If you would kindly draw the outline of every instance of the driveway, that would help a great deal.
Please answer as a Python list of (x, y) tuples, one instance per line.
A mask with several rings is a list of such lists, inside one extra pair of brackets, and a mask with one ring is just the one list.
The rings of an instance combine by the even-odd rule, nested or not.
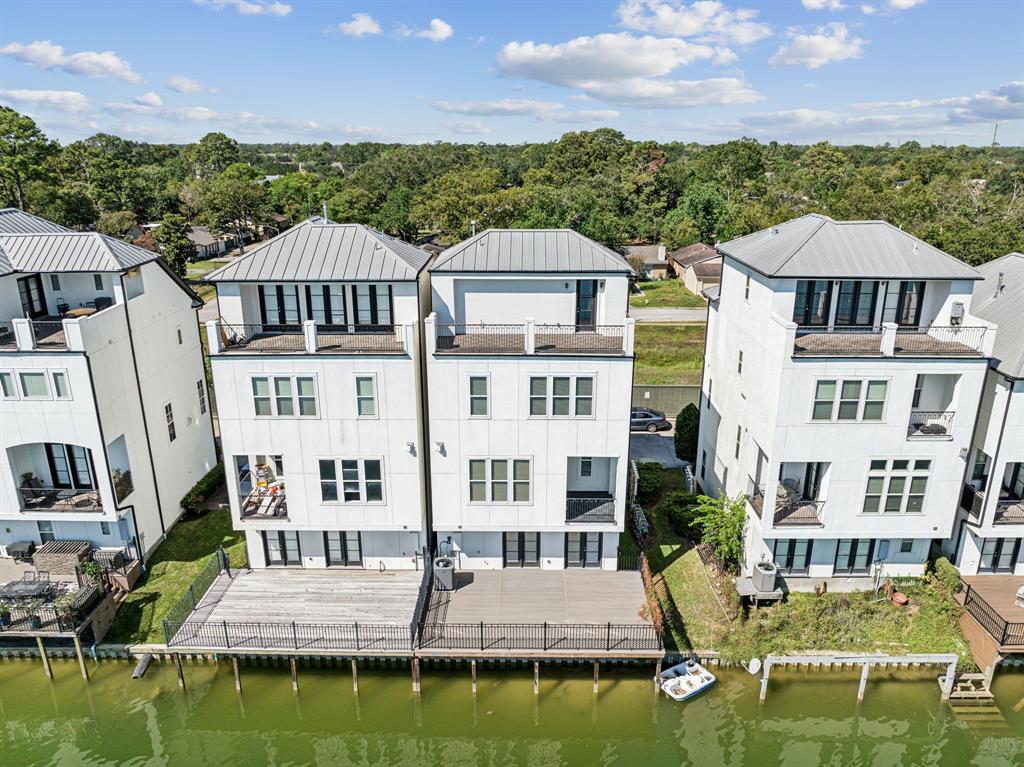
[(706, 323), (708, 309), (704, 307), (687, 308), (673, 307), (659, 308), (647, 307), (630, 307), (629, 316), (639, 322), (668, 322), (691, 323)]
[(667, 468), (681, 468), (685, 463), (675, 455), (674, 431), (665, 431), (652, 434), (642, 432), (630, 434), (630, 459), (639, 462), (656, 462)]

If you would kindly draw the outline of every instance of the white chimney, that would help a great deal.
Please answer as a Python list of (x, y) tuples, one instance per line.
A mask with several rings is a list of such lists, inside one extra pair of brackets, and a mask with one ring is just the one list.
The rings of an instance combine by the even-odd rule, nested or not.
[(657, 258), (660, 263), (666, 261), (666, 246), (663, 244), (659, 244)]

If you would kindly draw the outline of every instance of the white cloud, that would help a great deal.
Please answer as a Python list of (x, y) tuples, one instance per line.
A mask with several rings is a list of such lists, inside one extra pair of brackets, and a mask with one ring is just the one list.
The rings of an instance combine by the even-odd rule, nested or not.
[(926, 0), (889, 0), (889, 7), (893, 10), (904, 10), (923, 4)]
[(8, 55), (25, 63), (45, 69), (58, 69), (69, 73), (96, 78), (103, 77), (111, 77), (132, 83), (140, 83), (144, 80), (139, 74), (133, 71), (130, 64), (112, 52), (83, 51), (67, 55), (62, 47), (50, 41), (36, 41), (28, 44), (11, 43), (0, 49), (0, 54)]
[(376, 35), (381, 33), (381, 28), (379, 24), (373, 17), (366, 13), (353, 13), (351, 20), (337, 25), (338, 30), (344, 34), (349, 36), (358, 37), (369, 35)]
[(0, 101), (11, 103), (50, 107), (65, 112), (76, 113), (90, 112), (91, 106), (86, 96), (80, 92), (64, 90), (44, 90), (0, 89)]
[(863, 48), (867, 41), (860, 38), (851, 37), (845, 23), (831, 23), (822, 27), (817, 28), (813, 34), (806, 34), (795, 28), (788, 29), (789, 43), (780, 47), (776, 54), (769, 59), (771, 66), (800, 66), (810, 69), (815, 69), (829, 63), (859, 58), (863, 55)]
[(275, 1), (268, 2), (264, 0), (193, 0), (196, 4), (209, 6), (215, 10), (220, 11), (227, 7), (232, 7), (241, 15), (263, 15), (281, 17), (289, 15), (293, 9), (291, 5)]
[(617, 12), (622, 26), (629, 29), (682, 37), (694, 37), (701, 41), (725, 44), (748, 45), (771, 35), (771, 26), (755, 21), (759, 11), (748, 9), (729, 10), (718, 0), (699, 0), (688, 5), (678, 0), (624, 0), (618, 7)]
[(530, 117), (538, 122), (551, 123), (588, 123), (605, 121), (621, 116), (618, 111), (609, 109), (579, 110), (568, 109), (562, 103), (524, 99), (499, 99), (487, 101), (439, 101), (434, 103), (435, 108), (448, 113), (479, 116), (515, 116)]
[(947, 123), (964, 124), (1002, 120), (1017, 120), (1024, 119), (1024, 81), (1009, 81), (989, 90), (981, 91), (970, 96), (948, 97), (926, 100), (918, 99), (910, 100), (869, 102), (854, 104), (852, 108), (865, 110), (880, 109), (908, 109), (913, 110), (943, 108), (949, 108), (945, 119)]
[(867, 4), (863, 4), (859, 6), (861, 12), (866, 15), (872, 15), (877, 13), (877, 8), (873, 5)]
[(576, 38), (557, 45), (522, 42), (508, 43), (498, 54), (497, 65), (504, 74), (578, 89), (591, 98), (613, 103), (650, 108), (672, 108), (719, 104), (748, 103), (761, 98), (747, 82), (737, 78), (717, 78), (705, 80), (680, 80), (660, 79), (678, 68), (699, 61), (725, 62), (735, 57), (730, 50), (690, 42), (676, 38), (638, 37), (627, 32)]
[(837, 11), (845, 9), (847, 6), (839, 0), (802, 0), (803, 7), (808, 10), (824, 10)]
[(182, 93), (199, 93), (203, 92), (216, 93), (216, 89), (206, 85), (197, 80), (180, 75), (172, 75), (166, 79), (166, 85), (172, 90)]
[(135, 103), (154, 107), (162, 106), (163, 102), (159, 95), (152, 91), (149, 91), (134, 98)]
[(538, 121), (550, 123), (571, 124), (582, 124), (604, 122), (620, 117), (620, 112), (610, 109), (596, 110), (558, 110), (538, 117)]
[(428, 27), (424, 29), (416, 29), (403, 25), (398, 26), (397, 32), (400, 37), (417, 37), (429, 40), (433, 42), (441, 42), (451, 37), (454, 33), (453, 27), (444, 21), (438, 18), (433, 18)]
[(463, 121), (461, 122), (443, 122), (442, 126), (453, 133), (461, 135), (484, 135), (492, 133), (491, 128), (479, 121)]

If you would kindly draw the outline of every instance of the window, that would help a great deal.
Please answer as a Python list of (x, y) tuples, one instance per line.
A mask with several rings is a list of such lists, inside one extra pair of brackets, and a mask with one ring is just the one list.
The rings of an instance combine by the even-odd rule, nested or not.
[[(251, 378), (254, 409), (255, 416), (302, 417), (315, 417), (317, 412), (315, 379), (310, 376), (279, 376), (269, 377), (261, 376)], [(202, 381), (198, 381), (196, 387), (202, 387)]]
[(750, 296), (751, 278), (748, 274), (745, 281), (745, 294), (744, 296), (745, 300), (749, 301)]
[(263, 325), (280, 326), (294, 326), (300, 324), (299, 308), (298, 287), (294, 285), (271, 284), (266, 286), (261, 284), (258, 288), (261, 319)]
[(55, 540), (55, 535), (52, 521), (37, 521), (37, 530), (41, 545), (42, 544)]
[(573, 568), (597, 568), (601, 567), (602, 545), (602, 534), (597, 532), (571, 532), (566, 534), (565, 547), (565, 566)]
[(200, 414), (204, 414), (207, 412), (206, 389), (203, 381), (199, 379), (196, 383)]
[(357, 414), (361, 417), (376, 417), (376, 405), (375, 378), (372, 376), (357, 376), (355, 380), (356, 386)]
[(100, 529), (101, 535), (106, 536), (110, 536), (110, 526), (108, 522), (100, 522)]
[(53, 371), (51, 374), (54, 396), (58, 399), (70, 399), (70, 394), (68, 386), (66, 373), (62, 371)]
[(181, 327), (176, 328), (176, 336), (178, 345), (183, 345), (183, 337)]
[(540, 567), (540, 541), (538, 532), (505, 532), (503, 536), (503, 563), (505, 567)]
[(352, 299), (353, 311), (356, 325), (392, 325), (392, 297), (390, 285), (367, 284), (352, 285)]
[(25, 398), (45, 398), (49, 397), (49, 391), (46, 380), (46, 374), (42, 372), (23, 372), (19, 374), (21, 384), (22, 394)]
[(1022, 539), (983, 538), (979, 572), (996, 573), (1013, 573), (1021, 546)]
[(701, 479), (705, 479), (707, 458), (707, 454), (706, 450), (702, 450), (702, 454), (700, 472)]
[(8, 372), (0, 372), (0, 392), (5, 399), (11, 399), (17, 397), (12, 373)]
[(579, 476), (581, 479), (593, 477), (593, 461), (592, 457), (581, 457), (579, 460)]
[(469, 487), (471, 503), (529, 503), (531, 496), (531, 461), (527, 459), (469, 459)]
[(990, 457), (980, 449), (976, 449), (975, 454), (974, 463), (972, 469), (971, 479), (975, 481), (979, 482), (979, 490), (986, 491), (989, 473), (989, 463)]
[(277, 531), (269, 530), (262, 532), (266, 562), (268, 566), (293, 566), (301, 564), (301, 553), (297, 531)]
[(809, 325), (824, 325), (828, 323), (832, 289), (832, 280), (800, 280), (797, 284), (793, 317), (793, 321), (802, 326)]
[(103, 291), (104, 287), (103, 282), (103, 278), (101, 274), (94, 274), (93, 276), (94, 286), (97, 291)]
[(50, 279), (51, 289), (55, 291), (61, 291), (61, 284), (60, 280), (59, 275), (55, 274), (51, 274)]
[(871, 514), (880, 512), (887, 514), (910, 513), (921, 513), (929, 475), (931, 460), (918, 460), (903, 459), (890, 460), (882, 459), (874, 459), (870, 463), (863, 513)]
[(851, 574), (865, 574), (869, 572), (873, 560), (874, 544), (874, 539), (842, 539), (838, 541), (834, 569), (834, 573)]
[[(834, 420), (845, 421), (881, 421), (884, 413), (884, 407), (887, 389), (887, 381), (881, 380), (836, 380), (829, 379), (816, 381), (811, 420), (828, 421)], [(835, 406), (838, 393), (838, 407)]]
[(742, 376), (743, 366), (743, 361), (744, 355), (742, 350), (739, 350), (738, 355), (737, 373)]
[(710, 377), (708, 380), (708, 386), (706, 406), (709, 411), (711, 409), (712, 399), (713, 380)]
[(341, 500), (346, 503), (379, 503), (384, 501), (383, 492), (382, 461), (378, 459), (320, 459), (319, 470), (322, 502), (331, 503), (339, 501), (339, 475), (338, 464), (340, 464)]
[(359, 532), (325, 531), (324, 536), (326, 563), (328, 567), (362, 567), (361, 537)]
[(814, 540), (806, 539), (778, 539), (773, 542), (773, 559), (782, 574), (807, 574), (809, 570), (809, 564)]
[(920, 401), (924, 382), (924, 376), (918, 373), (915, 380), (915, 384), (912, 401), (912, 407), (917, 409), (920, 405)]
[(550, 377), (531, 377), (529, 383), (529, 412), (531, 416), (578, 417), (589, 417), (593, 415), (594, 381), (592, 376), (554, 376)]
[(739, 459), (741, 450), (742, 440), (742, 426), (738, 425), (737, 430), (735, 448), (735, 458)]
[(489, 380), (487, 376), (470, 376), (469, 381), (469, 391), (470, 413), (471, 417), (489, 417)]
[(914, 544), (914, 539), (900, 539), (899, 552), (902, 554), (909, 554), (913, 552)]
[(172, 403), (166, 403), (164, 409), (169, 441), (172, 442), (176, 439), (176, 432), (172, 407)]
[(877, 281), (853, 281), (847, 280), (840, 283), (835, 321), (835, 325), (850, 326), (872, 326), (874, 322), (878, 285)]
[(324, 284), (313, 286), (307, 285), (305, 289), (306, 295), (307, 317), (315, 321), (319, 328), (335, 328), (347, 326), (344, 297), (344, 287), (339, 284)]

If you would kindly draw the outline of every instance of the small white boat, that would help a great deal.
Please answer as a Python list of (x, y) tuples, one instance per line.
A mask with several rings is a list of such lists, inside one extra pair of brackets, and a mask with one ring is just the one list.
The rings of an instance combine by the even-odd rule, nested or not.
[(661, 683), (661, 689), (672, 699), (678, 701), (685, 701), (708, 689), (716, 683), (716, 677), (699, 663), (691, 659), (664, 670), (660, 675)]

